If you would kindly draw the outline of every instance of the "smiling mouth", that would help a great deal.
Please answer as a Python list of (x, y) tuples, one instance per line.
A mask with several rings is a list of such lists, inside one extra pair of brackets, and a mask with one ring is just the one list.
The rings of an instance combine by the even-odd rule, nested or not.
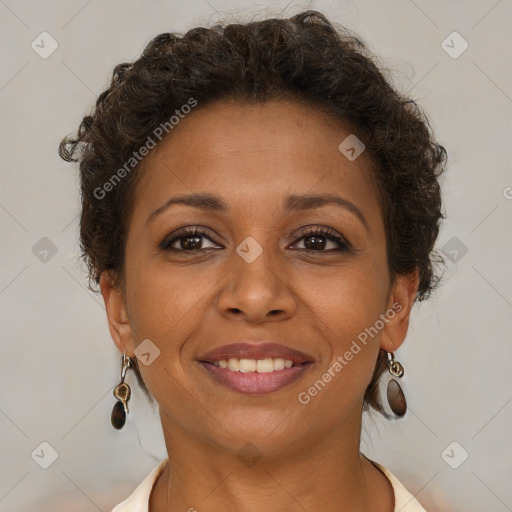
[(272, 342), (251, 340), (250, 342), (244, 341), (218, 347), (199, 357), (197, 361), (211, 379), (232, 391), (245, 394), (262, 395), (274, 392), (289, 386), (303, 376), (306, 371), (314, 364), (313, 357), (305, 353), (285, 345)]
[(214, 361), (212, 364), (217, 367), (224, 368), (234, 372), (251, 373), (255, 372), (260, 373), (266, 373), (283, 370), (286, 368), (290, 368), (297, 365), (292, 360), (281, 358), (248, 359), (244, 358), (240, 359), (236, 358), (230, 358)]
[(278, 391), (291, 385), (303, 376), (305, 371), (313, 365), (312, 361), (298, 363), (281, 358), (247, 359), (239, 359), (232, 358), (210, 362), (206, 361), (199, 361), (199, 363), (213, 380), (231, 390), (239, 393), (253, 395), (264, 395)]

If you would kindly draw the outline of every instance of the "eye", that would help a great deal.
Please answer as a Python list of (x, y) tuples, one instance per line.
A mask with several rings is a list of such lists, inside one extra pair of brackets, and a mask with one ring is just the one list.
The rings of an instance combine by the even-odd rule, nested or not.
[[(192, 228), (188, 227), (180, 230), (167, 237), (159, 244), (159, 248), (164, 251), (190, 252), (208, 249), (220, 249), (224, 248), (212, 240), (212, 235), (208, 232), (198, 227)], [(345, 239), (329, 228), (321, 227), (307, 228), (299, 233), (300, 237), (295, 243), (296, 244), (303, 242), (304, 246), (295, 248), (298, 250), (304, 250), (318, 252), (330, 252), (337, 251), (348, 252), (350, 249), (350, 245)], [(205, 240), (207, 244), (205, 247)]]
[[(159, 245), (159, 249), (166, 251), (173, 251), (190, 252), (198, 250), (215, 248), (216, 249), (223, 248), (211, 240), (208, 233), (200, 228), (185, 228), (173, 234), (172, 238), (166, 237)], [(207, 240), (212, 245), (204, 246), (204, 241)]]
[(298, 250), (307, 250), (317, 252), (328, 252), (339, 251), (348, 252), (350, 249), (350, 244), (345, 239), (329, 228), (321, 227), (314, 228), (309, 228), (299, 233), (301, 235), (295, 244), (302, 242), (304, 243), (304, 247), (298, 247)]

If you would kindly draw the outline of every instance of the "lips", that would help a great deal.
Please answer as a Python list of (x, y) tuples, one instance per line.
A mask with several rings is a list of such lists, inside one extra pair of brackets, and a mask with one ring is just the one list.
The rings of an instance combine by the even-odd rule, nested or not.
[[(265, 395), (279, 390), (289, 386), (302, 377), (314, 363), (313, 358), (307, 354), (280, 344), (263, 342), (257, 343), (247, 343), (241, 342), (219, 347), (204, 354), (198, 360), (199, 364), (214, 381), (235, 392), (252, 395)], [(291, 360), (293, 366), (264, 373), (253, 372), (245, 373), (220, 367), (213, 364), (219, 361), (227, 361), (231, 359), (244, 360), (272, 359)]]
[(240, 359), (252, 359), (279, 358), (291, 360), (296, 365), (315, 361), (312, 357), (298, 350), (276, 343), (269, 343), (265, 342), (257, 343), (252, 343), (240, 342), (219, 347), (208, 352), (198, 358), (199, 361), (213, 364), (215, 361), (226, 360), (231, 358)]

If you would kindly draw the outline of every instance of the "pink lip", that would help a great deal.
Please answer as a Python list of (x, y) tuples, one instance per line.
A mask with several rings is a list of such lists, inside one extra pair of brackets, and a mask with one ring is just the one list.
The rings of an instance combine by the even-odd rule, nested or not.
[(219, 347), (208, 352), (198, 358), (199, 361), (213, 363), (214, 361), (227, 360), (231, 358), (242, 359), (251, 359), (280, 358), (287, 359), (298, 365), (304, 363), (313, 362), (313, 358), (302, 352), (280, 344), (263, 342), (257, 343), (252, 343), (240, 342)]
[(208, 372), (213, 379), (234, 391), (245, 394), (262, 395), (277, 391), (291, 384), (300, 378), (302, 375), (313, 363), (304, 363), (298, 366), (294, 366), (287, 368), (266, 373), (260, 373), (254, 372), (248, 373), (244, 373), (214, 366), (212, 363), (201, 361), (200, 363)]
[[(200, 364), (209, 374), (213, 379), (234, 391), (246, 394), (261, 395), (271, 393), (290, 385), (301, 377), (306, 370), (313, 365), (313, 358), (303, 352), (275, 343), (236, 343), (216, 348), (198, 358)], [(228, 369), (215, 366), (212, 362), (232, 358), (247, 359), (281, 358), (291, 360), (295, 365), (291, 367), (266, 373), (251, 372), (247, 373), (232, 371)]]

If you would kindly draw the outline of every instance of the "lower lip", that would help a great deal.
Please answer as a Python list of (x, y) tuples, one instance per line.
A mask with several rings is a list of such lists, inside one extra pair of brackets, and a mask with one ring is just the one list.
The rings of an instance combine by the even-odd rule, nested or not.
[(313, 363), (309, 362), (301, 365), (265, 373), (261, 373), (255, 372), (245, 373), (237, 371), (232, 371), (226, 368), (218, 367), (210, 363), (200, 362), (201, 366), (205, 368), (213, 379), (234, 391), (245, 394), (260, 395), (268, 394), (279, 390), (290, 385), (299, 379), (304, 373)]

